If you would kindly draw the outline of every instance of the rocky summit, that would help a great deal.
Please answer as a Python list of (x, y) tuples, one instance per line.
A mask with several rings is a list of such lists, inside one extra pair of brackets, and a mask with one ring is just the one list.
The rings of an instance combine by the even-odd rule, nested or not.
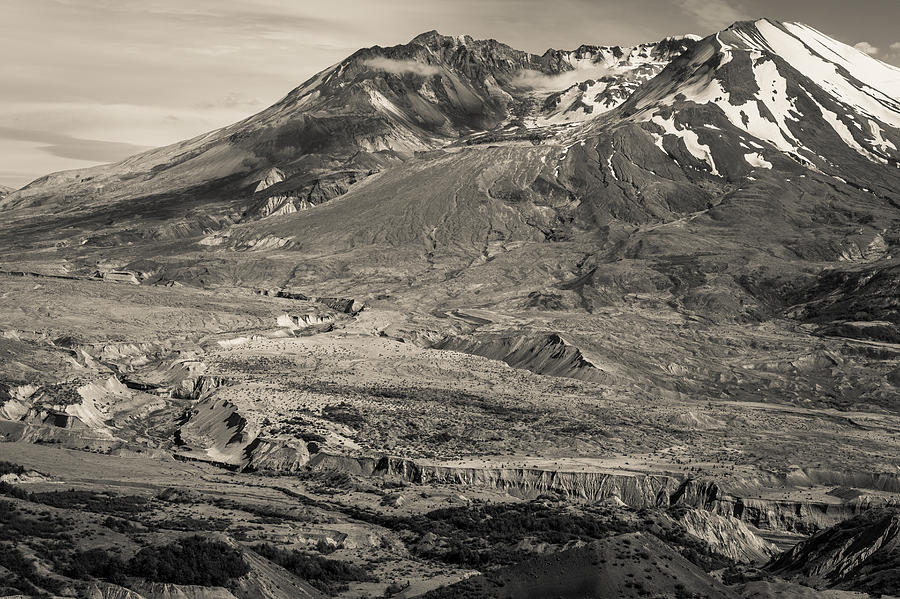
[(295, 88), (270, 107), (233, 125), (108, 165), (49, 174), (17, 190), (0, 191), (0, 594), (104, 598), (473, 597), (862, 597), (898, 594), (900, 523), (900, 70), (803, 24), (763, 19), (739, 22), (709, 37), (675, 36), (630, 47), (587, 45), (535, 55), (493, 40), (426, 32), (400, 46), (363, 48)]

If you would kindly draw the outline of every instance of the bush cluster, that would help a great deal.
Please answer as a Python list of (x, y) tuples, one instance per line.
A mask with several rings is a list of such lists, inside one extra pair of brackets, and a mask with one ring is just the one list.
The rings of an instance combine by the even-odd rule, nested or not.
[(130, 575), (154, 582), (190, 585), (211, 586), (224, 586), (233, 579), (246, 575), (250, 569), (238, 550), (222, 542), (206, 539), (200, 536), (190, 536), (168, 545), (144, 547), (127, 563), (126, 572)]
[(314, 554), (293, 550), (286, 550), (267, 544), (260, 544), (252, 547), (255, 552), (300, 577), (319, 590), (330, 595), (335, 595), (345, 591), (349, 588), (346, 582), (361, 581), (373, 581), (377, 580), (364, 569), (353, 564), (326, 558)]
[(32, 596), (46, 596), (46, 592), (59, 593), (65, 585), (62, 581), (41, 575), (35, 568), (34, 561), (26, 557), (16, 546), (0, 542), (0, 571), (5, 570), (11, 574), (0, 578), (0, 590), (4, 595), (11, 594), (10, 590), (17, 591), (22, 594)]
[(23, 474), (27, 470), (22, 466), (11, 462), (5, 461), (0, 461), (0, 476), (7, 474), (14, 474), (19, 475)]

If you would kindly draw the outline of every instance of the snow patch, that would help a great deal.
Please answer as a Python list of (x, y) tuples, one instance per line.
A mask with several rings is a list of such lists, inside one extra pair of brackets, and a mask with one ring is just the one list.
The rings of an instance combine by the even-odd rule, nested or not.
[(802, 88), (806, 92), (810, 99), (819, 109), (823, 118), (847, 145), (863, 156), (870, 160), (886, 164), (886, 160), (878, 156), (873, 154), (859, 144), (853, 136), (850, 130), (844, 122), (839, 118), (837, 114), (827, 109), (818, 102), (809, 92)]
[[(767, 20), (756, 21), (756, 29), (762, 34), (768, 47), (789, 61), (793, 67), (811, 79), (819, 87), (839, 102), (850, 106), (893, 127), (900, 128), (900, 80), (900, 70), (870, 57), (851, 47), (836, 41), (807, 26), (794, 23), (784, 23), (786, 32)], [(852, 74), (853, 82), (842, 73), (839, 67)]]
[(715, 37), (715, 38), (720, 48), (720, 53), (722, 56), (718, 66), (720, 68), (725, 65), (731, 62), (733, 59), (732, 47), (721, 40), (718, 32)]
[[(674, 117), (668, 119), (664, 119), (658, 115), (654, 115), (650, 121), (664, 129), (664, 134), (677, 136), (684, 142), (685, 146), (690, 153), (699, 160), (705, 162), (710, 166), (712, 175), (721, 176), (717, 168), (711, 151), (709, 147), (700, 143), (698, 135), (693, 131), (687, 128), (679, 129), (674, 121)], [(657, 145), (662, 148), (662, 137), (657, 141)]]
[(619, 180), (617, 176), (614, 168), (612, 164), (612, 158), (615, 152), (614, 147), (607, 160), (607, 165), (610, 172), (613, 178), (618, 181)]
[(870, 142), (874, 148), (884, 151), (888, 151), (888, 149), (897, 150), (896, 145), (883, 137), (883, 132), (878, 123), (872, 120), (868, 120), (870, 130), (871, 138)]
[(772, 163), (768, 162), (761, 154), (757, 153), (749, 153), (744, 155), (744, 158), (747, 163), (754, 167), (759, 168), (772, 169)]

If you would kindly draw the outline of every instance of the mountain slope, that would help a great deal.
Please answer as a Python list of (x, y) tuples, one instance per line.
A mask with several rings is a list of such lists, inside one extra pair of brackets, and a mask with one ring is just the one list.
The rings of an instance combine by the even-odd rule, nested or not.
[[(86, 274), (120, 268), (140, 273), (145, 284), (297, 288), (318, 296), (364, 298), (428, 321), (430, 342), (453, 337), (453, 346), (471, 352), (504, 338), (527, 355), (538, 339), (572, 338), (572, 355), (591, 355), (591, 376), (604, 381), (640, 381), (649, 392), (688, 393), (695, 397), (740, 398), (896, 410), (897, 377), (890, 347), (878, 361), (860, 358), (869, 349), (824, 347), (819, 336), (884, 343), (900, 338), (900, 318), (892, 290), (900, 241), (900, 177), (892, 68), (803, 26), (763, 21), (741, 23), (701, 40), (681, 38), (632, 50), (591, 48), (533, 56), (494, 42), (425, 34), (402, 46), (366, 49), (329, 68), (259, 115), (201, 138), (130, 159), (136, 174), (123, 165), (104, 167), (96, 179), (58, 187), (53, 181), (77, 176), (66, 172), (15, 192), (5, 201), (1, 259), (7, 268)], [(624, 86), (647, 69), (659, 71), (616, 107), (572, 116), (565, 103), (543, 102), (590, 72), (618, 73)], [(672, 339), (667, 351), (644, 342), (662, 336), (659, 328), (647, 335), (648, 318), (662, 323), (703, 323), (693, 346)], [(779, 340), (741, 361), (729, 343), (742, 344), (771, 329)], [(496, 312), (476, 323), (438, 316), (472, 308)], [(571, 368), (515, 358), (514, 363), (548, 372), (572, 373)], [(539, 125), (559, 107), (573, 122)], [(611, 335), (610, 310), (621, 314), (622, 329)]]
[[(114, 165), (56, 174), (37, 180), (3, 203), (7, 206), (38, 205), (53, 201), (61, 191), (69, 195), (67, 206), (103, 195), (106, 201), (150, 192), (157, 193), (217, 182), (220, 186), (235, 175), (252, 178), (276, 165), (289, 176), (299, 173), (302, 177), (293, 184), (302, 187), (310, 184), (314, 174), (326, 172), (338, 165), (344, 170), (375, 170), (407, 154), (439, 145), (467, 131), (491, 127), (507, 116), (506, 106), (512, 101), (499, 82), (507, 84), (517, 71), (527, 68), (553, 75), (568, 65), (551, 65), (530, 54), (514, 50), (495, 41), (449, 38), (433, 32), (419, 36), (407, 45), (363, 49), (305, 82), (272, 107), (233, 125), (172, 146), (147, 152)], [(234, 193), (258, 182), (241, 179), (229, 188)]]
[[(308, 81), (262, 113), (216, 132), (96, 169), (53, 174), (0, 200), (0, 350), (0, 421), (15, 454), (29, 456), (27, 440), (55, 440), (84, 454), (44, 446), (38, 462), (92, 487), (102, 469), (112, 489), (125, 477), (146, 495), (158, 483), (186, 496), (199, 483), (217, 500), (194, 511), (180, 501), (164, 508), (171, 523), (238, 521), (240, 537), (333, 549), (366, 565), (384, 584), (349, 590), (353, 595), (401, 592), (406, 573), (430, 579), (405, 591), (436, 596), (817, 596), (801, 584), (878, 591), (895, 588), (898, 526), (895, 504), (900, 371), (900, 171), (897, 167), (896, 71), (799, 24), (744, 22), (705, 39), (675, 38), (630, 49), (590, 47), (532, 55), (495, 42), (427, 33), (400, 47), (363, 49)], [(866, 509), (864, 515), (814, 536), (768, 565), (791, 582), (748, 579), (741, 589), (721, 583), (740, 574), (724, 564), (767, 560), (774, 550), (755, 530), (781, 545)], [(296, 584), (257, 558), (236, 594), (285, 593)], [(264, 474), (215, 475), (209, 462), (241, 469), (304, 472), (269, 489)], [(642, 534), (596, 517), (608, 509), (641, 524)], [(151, 469), (144, 453), (180, 459)]]
[[(373, 173), (388, 171), (390, 205), (379, 200), (378, 186), (360, 191), (360, 201), (392, 223), (381, 233), (375, 232), (379, 216), (330, 231), (315, 224), (317, 241), (346, 248), (383, 239), (391, 245), (464, 241), (463, 252), (473, 259), (494, 241), (561, 240), (631, 224), (670, 222), (698, 213), (745, 222), (750, 198), (773, 193), (785, 195), (752, 220), (769, 220), (771, 209), (804, 220), (823, 208), (807, 199), (839, 196), (869, 212), (895, 208), (900, 115), (896, 99), (899, 71), (804, 26), (763, 21), (739, 23), (707, 39), (674, 38), (629, 49), (588, 46), (536, 56), (493, 42), (425, 33), (403, 46), (363, 49), (301, 85), (272, 107), (235, 125), (113, 165), (51, 175), (8, 195), (0, 204), (19, 231), (15, 243), (21, 249), (67, 230), (65, 242), (87, 247), (198, 238), (222, 229), (224, 238), (238, 239), (238, 247), (265, 248), (259, 240), (274, 237), (276, 247), (314, 245), (301, 212), (348, 192)], [(422, 187), (422, 171), (437, 163), (475, 174), (473, 189), (444, 198), (455, 182)], [(424, 211), (428, 213), (408, 224), (393, 211)], [(474, 221), (461, 218), (469, 201), (477, 202)], [(413, 191), (401, 209), (395, 189)], [(799, 232), (790, 225), (779, 236), (782, 244)], [(610, 240), (625, 234), (611, 229), (603, 234)], [(504, 143), (503, 151), (477, 146)], [(345, 217), (364, 213), (356, 206)], [(573, 120), (576, 127), (554, 127)]]
[[(548, 51), (557, 60), (573, 66), (574, 70), (564, 74), (565, 78), (575, 80), (571, 85), (546, 97), (541, 108), (541, 115), (534, 119), (534, 124), (552, 124), (590, 120), (618, 106), (628, 99), (637, 87), (659, 74), (669, 63), (692, 47), (701, 38), (694, 36), (668, 37), (660, 42), (644, 44), (628, 48), (604, 46), (581, 46), (573, 51)], [(556, 83), (563, 79), (558, 77)]]
[(736, 594), (711, 577), (651, 534), (634, 533), (611, 537), (580, 548), (570, 549), (559, 553), (536, 557), (497, 570), (487, 575), (475, 576), (456, 584), (433, 591), (425, 596), (433, 599), (455, 597), (512, 598), (534, 598), (551, 596), (565, 598), (596, 597), (674, 597), (699, 596), (714, 599), (737, 598)]
[(771, 562), (766, 568), (779, 575), (803, 581), (811, 586), (823, 586), (849, 589), (882, 594), (900, 594), (900, 510), (893, 508), (869, 510), (861, 515), (825, 530), (800, 543)]
[[(784, 194), (766, 210), (789, 211), (806, 220), (822, 209), (807, 197), (826, 198), (830, 195), (846, 197), (848, 204), (862, 204), (866, 211), (894, 210), (898, 174), (893, 146), (900, 142), (890, 109), (864, 111), (848, 105), (839, 108), (828, 90), (856, 82), (864, 95), (869, 88), (851, 75), (811, 80), (790, 62), (795, 54), (778, 54), (787, 41), (749, 43), (763, 30), (778, 40), (788, 36), (782, 28), (799, 27), (762, 22), (741, 24), (698, 42), (641, 87), (621, 106), (586, 122), (583, 127), (555, 134), (533, 151), (528, 143), (492, 151), (488, 188), (483, 189), (489, 206), (503, 199), (503, 208), (516, 210), (528, 221), (535, 205), (546, 215), (540, 228), (554, 238), (571, 236), (574, 231), (596, 232), (597, 228), (622, 221), (635, 224), (671, 221), (714, 208), (734, 198), (742, 201), (719, 211), (719, 218), (736, 216), (748, 209), (747, 195)], [(870, 58), (851, 55), (844, 63), (862, 71), (861, 78), (877, 67), (889, 75), (895, 70)], [(394, 174), (394, 187), (404, 188), (398, 177), (414, 182), (421, 169), (417, 167)], [(280, 237), (295, 226), (286, 221), (284, 225), (260, 224)], [(423, 220), (421, 234), (448, 223)], [(471, 161), (467, 154), (484, 151), (474, 148), (448, 161)], [(788, 226), (780, 237), (796, 238), (797, 226)], [(826, 105), (840, 112), (843, 120), (834, 121)], [(851, 126), (856, 133), (845, 140), (838, 135)], [(429, 202), (427, 191), (417, 194), (417, 202)], [(864, 127), (878, 135), (868, 138), (862, 133)], [(366, 189), (367, 198), (377, 197), (377, 191)], [(753, 219), (768, 220), (771, 214), (760, 214)], [(507, 144), (523, 139), (510, 134)], [(295, 216), (291, 223), (305, 222), (303, 216)], [(504, 175), (512, 172), (516, 163), (514, 181)], [(480, 172), (470, 163), (464, 168)]]
[(872, 163), (898, 168), (900, 133), (900, 70), (829, 38), (805, 25), (764, 20), (739, 23), (715, 36), (706, 39), (670, 65), (625, 104), (631, 121), (643, 123), (661, 148), (672, 138), (680, 138), (690, 154), (691, 162), (713, 174), (733, 179), (754, 168), (769, 168), (775, 151), (813, 170), (871, 187), (874, 194), (887, 195), (894, 192), (886, 180), (868, 177)]
[(433, 31), (420, 35), (404, 46), (365, 48), (308, 80), (271, 107), (239, 123), (173, 146), (150, 151), (114, 165), (56, 174), (37, 180), (4, 202), (4, 206), (19, 207), (47, 204), (64, 192), (67, 207), (102, 196), (109, 199), (190, 188), (215, 182), (232, 193), (240, 193), (264, 178), (273, 167), (282, 171), (280, 185), (267, 194), (300, 196), (319, 193), (313, 199), (323, 201), (334, 195), (323, 189), (330, 181), (342, 194), (347, 183), (420, 151), (438, 147), (468, 134), (490, 130), (508, 121), (525, 116), (547, 93), (538, 93), (538, 101), (523, 73), (548, 80), (570, 71), (571, 78), (596, 74), (600, 64), (607, 80), (646, 78), (687, 47), (690, 40), (671, 40), (630, 49), (626, 56), (620, 48), (582, 48), (574, 52), (547, 51), (542, 57), (516, 50), (493, 40), (474, 40), (469, 36), (447, 37)]

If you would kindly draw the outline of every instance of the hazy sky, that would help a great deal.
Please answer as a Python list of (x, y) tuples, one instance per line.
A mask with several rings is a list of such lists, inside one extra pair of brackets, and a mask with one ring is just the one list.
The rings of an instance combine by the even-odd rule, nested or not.
[(275, 102), (303, 80), (363, 46), (400, 44), (427, 30), (494, 38), (518, 48), (541, 53), (549, 47), (572, 48), (584, 43), (629, 45), (678, 33), (710, 34), (740, 19), (762, 17), (805, 22), (847, 43), (859, 45), (880, 59), (900, 65), (900, 0), (536, 0), (0, 0), (0, 184), (17, 187), (47, 172), (117, 160), (145, 148), (170, 143), (234, 122)]

